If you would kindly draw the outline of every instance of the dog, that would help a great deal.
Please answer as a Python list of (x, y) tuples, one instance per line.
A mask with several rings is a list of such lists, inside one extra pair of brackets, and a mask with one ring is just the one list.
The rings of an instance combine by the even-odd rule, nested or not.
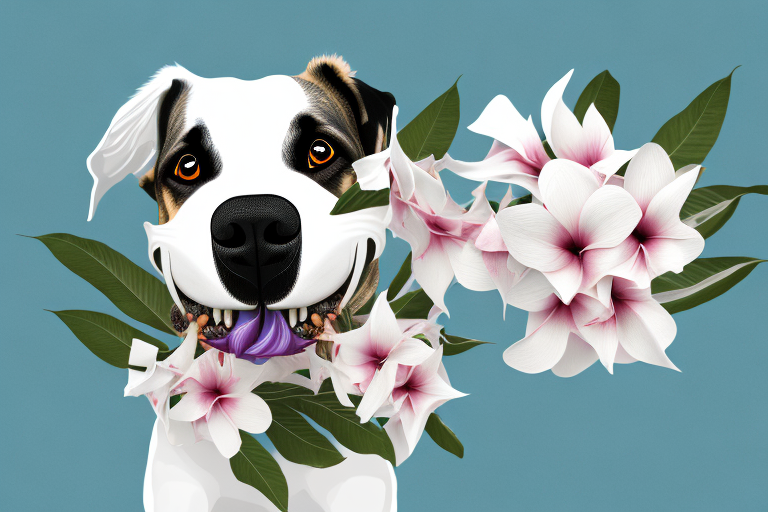
[[(337, 200), (358, 180), (351, 163), (388, 148), (395, 97), (359, 81), (344, 60), (334, 55), (314, 58), (299, 76), (271, 76), (250, 82), (231, 78), (202, 78), (177, 65), (163, 68), (118, 111), (101, 141), (86, 162), (94, 181), (88, 220), (92, 220), (98, 203), (107, 190), (131, 173), (136, 176), (142, 189), (158, 204), (158, 224), (145, 223), (150, 260), (164, 279), (175, 304), (169, 313), (179, 334), (194, 320), (199, 324), (199, 338), (205, 348), (228, 335), (243, 312), (262, 308), (278, 313), (293, 334), (311, 344), (327, 319), (334, 319), (345, 306), (354, 311), (373, 297), (378, 283), (378, 259), (384, 247), (389, 207), (380, 206), (332, 216)], [(261, 494), (236, 480), (226, 460), (207, 443), (174, 446), (155, 423), (143, 493), (147, 511), (192, 510), (273, 510)], [(348, 453), (346, 461), (328, 470), (307, 469), (277, 457), (290, 483), (291, 499), (315, 510), (338, 510), (330, 503), (359, 503), (351, 509), (393, 510), (396, 485), (391, 465), (376, 456)], [(327, 479), (347, 483), (342, 488)], [(310, 470), (327, 476), (308, 475)]]
[(393, 95), (375, 89), (358, 80), (342, 58), (325, 56), (312, 60), (299, 76), (272, 76), (249, 82), (230, 78), (202, 79), (178, 65), (163, 68), (115, 116), (105, 136), (86, 162), (95, 182), (91, 198), (90, 220), (103, 193), (128, 173), (138, 176), (140, 185), (158, 204), (159, 225), (145, 224), (149, 240), (150, 259), (165, 279), (176, 304), (172, 318), (180, 333), (187, 328), (189, 316), (203, 319), (201, 339), (213, 340), (225, 336), (237, 320), (238, 311), (262, 307), (281, 311), (294, 334), (311, 341), (330, 314), (333, 318), (345, 305), (355, 310), (372, 296), (378, 282), (378, 259), (385, 242), (384, 208), (373, 208), (344, 215), (329, 215), (337, 199), (357, 181), (351, 163), (387, 148), (395, 100)]

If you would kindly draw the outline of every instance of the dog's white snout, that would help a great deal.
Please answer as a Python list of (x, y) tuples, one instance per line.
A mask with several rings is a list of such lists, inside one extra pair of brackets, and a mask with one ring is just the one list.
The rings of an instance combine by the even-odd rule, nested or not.
[(224, 288), (238, 300), (249, 305), (270, 304), (285, 298), (293, 287), (298, 276), (302, 252), (301, 221), (300, 214), (294, 205), (283, 197), (272, 195), (249, 195), (230, 198), (216, 208), (211, 219), (212, 248), (217, 271)]

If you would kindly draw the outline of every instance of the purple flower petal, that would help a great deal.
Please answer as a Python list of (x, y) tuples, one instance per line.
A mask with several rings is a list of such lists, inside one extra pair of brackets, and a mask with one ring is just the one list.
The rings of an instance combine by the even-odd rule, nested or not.
[(315, 340), (306, 340), (293, 333), (281, 313), (261, 307), (254, 310), (240, 312), (236, 323), (230, 332), (224, 337), (206, 341), (210, 345), (219, 350), (233, 354), (237, 357), (245, 359), (257, 364), (261, 364), (271, 357), (293, 355), (300, 352)]

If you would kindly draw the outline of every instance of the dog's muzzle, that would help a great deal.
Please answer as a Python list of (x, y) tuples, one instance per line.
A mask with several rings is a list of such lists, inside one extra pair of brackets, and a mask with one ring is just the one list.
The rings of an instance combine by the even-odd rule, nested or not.
[(274, 195), (249, 195), (234, 197), (225, 201), (217, 207), (212, 216), (210, 225), (213, 255), (217, 272), (223, 285), (232, 296), (244, 304), (252, 305), (276, 303), (286, 297), (294, 287), (299, 273), (302, 245), (300, 215), (295, 206), (285, 198)]

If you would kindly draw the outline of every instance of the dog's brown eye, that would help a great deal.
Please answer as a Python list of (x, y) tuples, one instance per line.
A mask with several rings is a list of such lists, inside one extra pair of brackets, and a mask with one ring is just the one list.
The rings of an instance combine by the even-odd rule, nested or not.
[(187, 154), (182, 156), (177, 164), (174, 175), (186, 181), (192, 181), (199, 177), (201, 172), (196, 158), (192, 154)]
[(311, 145), (309, 149), (308, 160), (308, 164), (309, 168), (314, 168), (321, 166), (330, 162), (334, 155), (334, 151), (329, 143), (322, 139), (316, 139)]

